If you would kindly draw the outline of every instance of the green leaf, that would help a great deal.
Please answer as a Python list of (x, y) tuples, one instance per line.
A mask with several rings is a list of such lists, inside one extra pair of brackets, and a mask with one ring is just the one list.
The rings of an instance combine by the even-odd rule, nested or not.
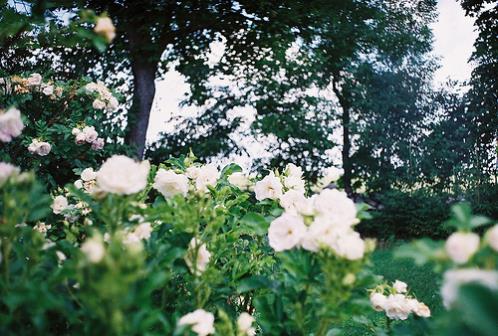
[(240, 221), (242, 228), (250, 229), (252, 231), (257, 235), (264, 235), (266, 234), (268, 230), (269, 224), (263, 216), (257, 213), (251, 212), (245, 215)]
[(241, 280), (238, 286), (237, 287), (237, 292), (241, 294), (247, 292), (263, 288), (270, 288), (274, 287), (273, 282), (267, 278), (263, 276), (254, 276)]

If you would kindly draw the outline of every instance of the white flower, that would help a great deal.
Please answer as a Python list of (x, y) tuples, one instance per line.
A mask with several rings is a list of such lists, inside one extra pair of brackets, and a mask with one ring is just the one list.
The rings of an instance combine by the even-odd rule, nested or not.
[(357, 260), (362, 258), (364, 254), (365, 250), (365, 244), (358, 233), (352, 230), (349, 234), (339, 236), (332, 246), (333, 250), (340, 256), (345, 258), (349, 260)]
[(92, 107), (97, 110), (101, 110), (105, 108), (106, 104), (101, 100), (99, 99), (95, 99), (92, 104)]
[(62, 252), (58, 250), (55, 252), (59, 263), (61, 263), (67, 259), (66, 255)]
[(337, 239), (342, 235), (348, 234), (351, 230), (350, 227), (342, 225), (338, 225), (332, 221), (328, 218), (323, 216), (317, 216), (309, 227), (306, 234), (301, 242), (301, 246), (306, 250), (314, 252), (318, 251), (320, 247), (326, 247), (334, 249), (336, 244)]
[(307, 215), (311, 215), (313, 211), (311, 200), (306, 198), (302, 192), (294, 190), (289, 190), (280, 197), (279, 204), (284, 208), (286, 212), (297, 214)]
[(148, 240), (150, 237), (152, 232), (152, 228), (150, 223), (146, 222), (140, 224), (135, 228), (134, 233), (139, 239), (143, 239)]
[(51, 225), (46, 225), (46, 224), (42, 222), (38, 222), (33, 228), (35, 230), (44, 235), (46, 235), (47, 231), (51, 228)]
[(493, 290), (498, 290), (498, 271), (492, 270), (483, 270), (475, 268), (470, 268), (468, 269), (458, 269), (446, 271), (443, 277), (443, 285), (441, 289), (441, 294), (443, 299), (443, 303), (446, 308), (450, 308), (457, 300), (460, 286), (469, 283), (477, 283)]
[(238, 187), (239, 189), (244, 190), (248, 189), (251, 183), (249, 177), (245, 174), (242, 172), (236, 172), (231, 174), (228, 178), (228, 182), (233, 185)]
[(99, 17), (94, 28), (94, 31), (98, 34), (102, 36), (110, 43), (115, 38), (116, 34), (116, 29), (112, 22), (112, 20), (108, 17)]
[(288, 213), (285, 213), (271, 222), (268, 232), (269, 244), (274, 250), (278, 252), (291, 249), (299, 245), (300, 242), (306, 234), (306, 227), (302, 218)]
[(493, 249), (496, 251), (498, 251), (498, 225), (495, 225), (487, 231), (486, 238), (488, 243), (491, 247)]
[(314, 197), (314, 206), (315, 210), (319, 215), (323, 215), (329, 217), (333, 221), (341, 225), (351, 226), (359, 222), (356, 217), (356, 207), (353, 201), (347, 197), (347, 193), (334, 189), (324, 189), (322, 192)]
[(16, 137), (20, 135), (24, 127), (21, 117), (20, 111), (17, 109), (12, 107), (5, 111), (0, 109), (0, 141), (5, 142), (11, 142), (12, 138)]
[(407, 284), (404, 282), (397, 280), (393, 283), (393, 288), (395, 289), (397, 293), (403, 293), (407, 292)]
[(302, 178), (303, 172), (301, 167), (299, 167), (292, 163), (288, 163), (285, 169), (285, 172), (287, 177), (291, 177)]
[(9, 163), (1, 162), (0, 163), (0, 186), (2, 186), (10, 177), (18, 175), (20, 173), (20, 169), (17, 167)]
[(198, 177), (200, 169), (200, 168), (196, 166), (192, 166), (186, 169), (186, 174), (190, 179), (194, 180)]
[(41, 84), (42, 82), (42, 77), (41, 75), (37, 73), (32, 73), (27, 79), (28, 85), (31, 86), (36, 86)]
[(96, 263), (100, 262), (103, 258), (105, 254), (105, 248), (101, 239), (98, 235), (88, 239), (81, 245), (81, 250), (86, 256), (88, 260), (92, 263)]
[(81, 173), (81, 179), (85, 182), (91, 181), (96, 179), (97, 175), (97, 174), (91, 167), (84, 169)]
[(304, 193), (305, 189), (305, 182), (301, 177), (293, 176), (289, 176), (284, 178), (283, 183), (285, 187), (289, 190), (295, 190)]
[(199, 192), (208, 192), (208, 186), (214, 186), (216, 185), (219, 174), (218, 170), (215, 165), (211, 164), (207, 164), (199, 168), (197, 172), (197, 176), (195, 180), (196, 188)]
[(372, 306), (374, 310), (379, 311), (383, 311), (385, 307), (387, 301), (387, 297), (381, 293), (375, 292), (370, 295), (370, 301)]
[(214, 327), (214, 316), (213, 314), (202, 309), (198, 309), (193, 312), (187, 314), (180, 318), (178, 322), (178, 326), (190, 326), (192, 331), (196, 333), (197, 335), (201, 336), (205, 336), (210, 334), (214, 334), (215, 330)]
[(431, 312), (428, 306), (421, 302), (418, 302), (417, 308), (413, 310), (415, 314), (421, 317), (425, 317), (426, 318), (431, 316)]
[(79, 179), (74, 182), (74, 186), (78, 189), (82, 189), (84, 185), (83, 186), (83, 181), (80, 179)]
[(237, 325), (238, 331), (244, 335), (251, 336), (255, 335), (255, 328), (251, 327), (254, 322), (254, 317), (247, 313), (248, 312), (244, 312), (239, 315), (239, 316), (237, 320)]
[(282, 195), (282, 186), (280, 180), (275, 176), (273, 172), (269, 172), (271, 173), (256, 183), (254, 189), (256, 198), (259, 202), (265, 199), (271, 199), (275, 200), (279, 199)]
[(42, 93), (47, 96), (49, 96), (53, 94), (54, 92), (54, 86), (50, 84), (48, 84), (43, 86)]
[(75, 127), (76, 128), (73, 128), (71, 132), (73, 136), (74, 135), (75, 136), (82, 132), (80, 129)]
[[(205, 244), (193, 237), (189, 244), (189, 246), (185, 260), (187, 265), (194, 274), (198, 276), (203, 273), (206, 269), (210, 259), (211, 253), (207, 249)], [(195, 267), (193, 266), (195, 262)]]
[(37, 140), (38, 139), (33, 139), (31, 144), (28, 147), (28, 151), (32, 153), (37, 154), (41, 156), (45, 156), (49, 154), (51, 150), (51, 146), (49, 143)]
[(92, 150), (101, 150), (104, 146), (104, 139), (102, 138), (97, 138), (96, 140), (92, 142), (91, 146)]
[(445, 248), (448, 255), (455, 263), (460, 264), (466, 263), (478, 249), (479, 247), (480, 238), (477, 234), (469, 232), (455, 232), (448, 238), (445, 244)]
[(132, 159), (122, 155), (114, 155), (105, 162), (97, 173), (97, 184), (100, 189), (105, 192), (128, 195), (136, 193), (144, 189), (147, 184), (147, 178), (149, 173), (150, 165), (148, 161), (137, 162)]
[(98, 134), (93, 126), (85, 126), (82, 131), (85, 136), (85, 139), (87, 143), (91, 143), (95, 141), (97, 139), (98, 135)]
[(411, 305), (405, 295), (399, 294), (392, 294), (387, 297), (384, 307), (386, 314), (390, 319), (401, 320), (406, 320), (408, 316), (412, 310)]
[(332, 183), (337, 181), (343, 174), (343, 169), (341, 169), (334, 167), (328, 167), (324, 172), (323, 176), (318, 180), (317, 185), (317, 190), (320, 190), (326, 187)]
[(119, 106), (119, 103), (117, 99), (113, 96), (112, 95), (109, 99), (107, 106), (107, 110), (111, 112), (113, 112), (117, 110)]
[(68, 208), (68, 202), (67, 198), (61, 195), (55, 197), (52, 205), (52, 209), (54, 214), (59, 214), (63, 212), (64, 210)]
[(183, 174), (178, 174), (170, 170), (166, 170), (161, 168), (157, 172), (154, 181), (153, 187), (156, 189), (166, 198), (179, 194), (186, 196), (188, 192), (189, 185), (188, 184), (188, 177)]

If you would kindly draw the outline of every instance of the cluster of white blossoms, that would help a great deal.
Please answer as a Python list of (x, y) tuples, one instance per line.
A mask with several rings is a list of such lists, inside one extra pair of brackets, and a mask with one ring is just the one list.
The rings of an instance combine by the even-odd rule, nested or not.
[[(409, 295), (408, 292), (407, 284), (401, 281), (397, 280), (391, 286), (387, 285), (380, 285), (371, 292), (370, 297), (370, 301), (373, 308), (377, 311), (384, 311), (388, 318), (396, 320), (406, 320), (411, 312), (421, 317), (430, 317), (431, 313), (428, 306)], [(387, 290), (388, 295), (384, 295)]]
[(45, 156), (49, 154), (52, 148), (51, 144), (47, 142), (34, 138), (31, 143), (28, 147), (28, 151), (33, 154), (36, 154), (40, 156)]
[(185, 261), (187, 265), (193, 274), (197, 276), (201, 275), (206, 269), (209, 263), (210, 258), (211, 254), (207, 249), (206, 245), (196, 238), (192, 238), (189, 244), (187, 253), (185, 257)]
[(215, 333), (214, 322), (215, 319), (213, 314), (202, 309), (198, 309), (193, 312), (187, 314), (180, 318), (178, 322), (178, 326), (189, 326), (192, 332), (196, 333), (199, 336), (206, 336)]
[(83, 189), (86, 192), (90, 194), (95, 194), (99, 192), (100, 190), (97, 186), (96, 177), (97, 179), (97, 172), (95, 172), (93, 168), (89, 167), (90, 168), (86, 168), (81, 172), (80, 177), (80, 179), (79, 179), (74, 182), (74, 186), (79, 189)]
[(44, 236), (45, 236), (47, 232), (51, 227), (51, 225), (47, 225), (46, 223), (42, 222), (38, 222), (33, 228), (33, 230), (37, 231)]
[(294, 165), (289, 165), (284, 175), (278, 177), (272, 172), (262, 180), (257, 182), (254, 189), (258, 200), (269, 198), (277, 200), (284, 209), (284, 213), (273, 221), (269, 228), (268, 234), (270, 246), (278, 252), (300, 247), (316, 253), (321, 248), (331, 249), (336, 255), (351, 260), (361, 259), (365, 252), (365, 243), (357, 232), (353, 230), (353, 226), (358, 223), (356, 207), (354, 203), (344, 192), (334, 189), (325, 189), (309, 198), (304, 195), (304, 182), (302, 178), (302, 171)]
[(112, 22), (111, 18), (104, 16), (102, 16), (97, 18), (94, 30), (96, 33), (102, 36), (106, 39), (108, 43), (111, 43), (114, 38), (115, 38), (116, 34), (116, 29)]
[(208, 186), (214, 187), (216, 184), (220, 175), (217, 167), (213, 164), (207, 164), (200, 166), (192, 166), (186, 169), (186, 173), (187, 177), (191, 179), (195, 185), (195, 189), (200, 193), (205, 193), (209, 191)]
[(9, 142), (15, 137), (20, 135), (24, 127), (24, 125), (21, 118), (21, 114), (19, 110), (13, 107), (12, 107), (7, 110), (0, 109), (0, 141), (5, 142)]
[[(54, 214), (59, 215), (59, 214), (63, 215), (66, 220), (70, 222), (74, 222), (78, 219), (80, 215), (85, 216), (92, 211), (91, 210), (86, 202), (80, 201), (75, 204), (69, 204), (68, 200), (65, 196), (61, 195), (57, 195), (53, 200), (51, 207)], [(85, 218), (86, 221), (89, 221), (89, 218)]]
[(9, 79), (14, 86), (13, 91), (18, 94), (24, 94), (32, 92), (39, 92), (53, 100), (61, 97), (63, 93), (63, 87), (57, 86), (51, 81), (47, 82), (43, 82), (42, 76), (38, 73), (32, 73), (29, 77), (25, 78), (18, 76), (13, 76)]
[(118, 100), (112, 95), (111, 91), (107, 88), (103, 82), (97, 80), (97, 83), (94, 82), (86, 84), (85, 91), (90, 94), (97, 94), (97, 98), (92, 102), (92, 107), (97, 110), (105, 110), (109, 112), (113, 112), (117, 110), (119, 106)]
[(20, 171), (21, 170), (17, 167), (9, 163), (4, 162), (0, 162), (0, 188), (10, 177), (19, 175)]
[(87, 143), (91, 144), (91, 148), (94, 150), (99, 150), (103, 148), (104, 144), (104, 139), (99, 137), (98, 138), (98, 133), (93, 126), (85, 126), (82, 128), (78, 128), (76, 127), (72, 129), (72, 135), (74, 135), (76, 144), (81, 145)]

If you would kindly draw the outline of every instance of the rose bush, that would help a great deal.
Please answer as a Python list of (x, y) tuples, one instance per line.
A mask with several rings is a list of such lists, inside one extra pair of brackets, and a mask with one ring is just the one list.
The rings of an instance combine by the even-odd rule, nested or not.
[(119, 103), (118, 98), (101, 82), (95, 83), (85, 79), (62, 82), (53, 80), (36, 73), (23, 76), (8, 76), (0, 79), (0, 143), (1, 147), (0, 160), (11, 163), (25, 170), (34, 169), (41, 180), (51, 188), (67, 183), (75, 178), (75, 172), (88, 167), (97, 167), (107, 157), (115, 153), (129, 154), (129, 149), (120, 143), (124, 135), (120, 124)]

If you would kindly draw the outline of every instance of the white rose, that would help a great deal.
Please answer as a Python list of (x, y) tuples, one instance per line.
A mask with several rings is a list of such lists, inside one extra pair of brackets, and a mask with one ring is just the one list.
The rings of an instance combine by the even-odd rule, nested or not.
[(395, 289), (397, 293), (403, 293), (407, 292), (407, 284), (404, 282), (397, 280), (393, 283), (393, 288)]
[(198, 177), (200, 170), (200, 168), (196, 166), (192, 166), (186, 169), (186, 174), (190, 179), (194, 180)]
[(80, 176), (81, 176), (81, 178), (84, 182), (88, 182), (96, 179), (97, 175), (97, 173), (91, 167), (83, 170)]
[(24, 126), (21, 117), (20, 111), (17, 109), (12, 107), (5, 111), (0, 109), (0, 141), (5, 142), (9, 142), (15, 137), (19, 136), (24, 128)]
[(446, 271), (443, 277), (443, 285), (441, 289), (441, 295), (443, 299), (443, 303), (446, 308), (450, 308), (457, 300), (460, 286), (469, 283), (477, 283), (493, 290), (498, 290), (498, 271), (492, 270), (483, 270), (475, 268), (469, 268), (467, 269), (457, 269)]
[(298, 246), (300, 242), (306, 234), (306, 227), (302, 218), (288, 213), (285, 213), (271, 222), (268, 232), (269, 244), (277, 252), (288, 250)]
[(231, 174), (228, 178), (228, 182), (233, 185), (238, 187), (239, 189), (243, 190), (247, 190), (251, 184), (250, 180), (248, 176), (242, 172), (236, 172)]
[(455, 263), (460, 264), (466, 263), (478, 249), (479, 247), (480, 238), (477, 234), (469, 232), (470, 233), (462, 232), (455, 232), (448, 238), (445, 244), (445, 249), (448, 255)]
[(74, 186), (78, 189), (82, 189), (84, 185), (83, 186), (83, 181), (80, 179), (79, 179), (74, 182)]
[(17, 167), (11, 164), (3, 162), (0, 162), (0, 188), (10, 177), (18, 175), (20, 173), (20, 169)]
[(104, 139), (102, 138), (97, 138), (96, 140), (92, 142), (91, 146), (92, 150), (101, 150), (104, 146)]
[(93, 82), (86, 84), (85, 87), (85, 91), (88, 93), (93, 93), (97, 91), (98, 89), (98, 84)]
[(115, 38), (116, 34), (116, 29), (112, 22), (112, 20), (108, 17), (99, 17), (94, 28), (94, 31), (98, 34), (102, 36), (110, 43)]
[(254, 322), (254, 317), (247, 313), (248, 312), (244, 312), (239, 315), (239, 316), (237, 320), (237, 325), (238, 331), (244, 335), (251, 336), (255, 335), (255, 328), (251, 327)]
[(150, 223), (146, 222), (140, 224), (135, 228), (134, 233), (139, 239), (143, 239), (147, 240), (150, 238), (152, 231), (152, 227)]
[(360, 237), (360, 235), (356, 232), (352, 231), (348, 234), (339, 236), (332, 246), (332, 247), (336, 254), (349, 260), (357, 260), (362, 258), (364, 254), (365, 250), (365, 245), (364, 241)]
[(265, 199), (271, 199), (275, 200), (279, 199), (282, 195), (282, 185), (279, 179), (275, 176), (273, 172), (266, 176), (266, 177), (256, 183), (254, 189), (256, 198), (259, 202)]
[(415, 310), (414, 308), (414, 313), (419, 316), (422, 317), (426, 318), (431, 316), (431, 312), (428, 306), (421, 302), (419, 302)]
[(299, 179), (301, 179), (303, 174), (302, 168), (295, 165), (296, 164), (290, 163), (286, 166), (285, 170), (286, 176), (289, 177), (295, 177)]
[(410, 304), (405, 296), (401, 294), (392, 294), (387, 297), (384, 307), (386, 314), (390, 319), (401, 320), (407, 320), (408, 316), (412, 310), (411, 309)]
[(105, 248), (102, 241), (99, 236), (94, 236), (94, 237), (87, 239), (81, 246), (81, 250), (86, 256), (88, 260), (92, 263), (97, 263), (101, 261), (104, 257), (105, 253)]
[(178, 326), (190, 326), (192, 331), (196, 333), (197, 335), (201, 336), (205, 336), (210, 334), (214, 334), (215, 331), (214, 326), (214, 316), (213, 314), (202, 309), (197, 309), (195, 311), (185, 315), (178, 321)]
[(99, 99), (95, 99), (92, 104), (92, 107), (97, 110), (101, 110), (105, 108), (105, 106), (106, 106), (104, 102)]
[(286, 188), (290, 190), (295, 190), (304, 193), (305, 189), (305, 182), (302, 178), (295, 176), (289, 176), (284, 178), (283, 183)]
[(380, 293), (375, 292), (370, 295), (370, 301), (372, 306), (374, 310), (379, 311), (383, 311), (387, 301), (387, 297), (384, 295)]
[(197, 176), (195, 180), (196, 188), (199, 192), (208, 192), (208, 186), (214, 186), (216, 185), (219, 174), (218, 170), (215, 165), (211, 164), (207, 164), (199, 168), (197, 172)]
[(491, 247), (493, 249), (496, 251), (498, 251), (498, 225), (495, 225), (487, 231), (486, 238), (488, 243)]
[(154, 181), (153, 187), (156, 189), (166, 198), (179, 194), (186, 196), (188, 192), (189, 185), (187, 176), (183, 174), (178, 174), (172, 171), (163, 169), (162, 168), (157, 171)]
[(36, 153), (41, 156), (45, 156), (49, 154), (52, 148), (50, 144), (46, 142), (38, 142)]
[(97, 182), (98, 186), (102, 191), (112, 193), (127, 195), (134, 194), (146, 188), (150, 165), (148, 161), (137, 162), (132, 159), (122, 155), (114, 155), (105, 162), (97, 173)]
[(314, 208), (317, 213), (328, 217), (332, 220), (342, 225), (346, 225), (350, 226), (358, 223), (356, 216), (356, 207), (353, 201), (347, 197), (347, 193), (334, 189), (324, 189), (322, 192), (314, 197)]
[(86, 136), (83, 132), (79, 132), (81, 133), (76, 134), (75, 139), (76, 144), (80, 144), (79, 145), (86, 143)]
[(68, 202), (67, 198), (61, 195), (55, 197), (52, 205), (52, 209), (54, 214), (59, 214), (68, 208)]
[[(186, 257), (185, 256), (185, 261), (187, 265), (194, 274), (198, 276), (202, 274), (206, 269), (210, 259), (211, 253), (207, 249), (206, 245), (201, 242), (194, 237), (190, 242)], [(193, 267), (195, 263), (195, 268)]]
[(42, 77), (41, 75), (37, 73), (32, 73), (27, 79), (28, 85), (31, 86), (36, 86), (41, 84), (42, 82)]
[(51, 228), (51, 225), (46, 225), (46, 224), (42, 222), (38, 222), (33, 228), (33, 230), (37, 231), (43, 235), (46, 235), (47, 231)]
[(78, 128), (74, 127), (76, 128), (73, 128), (71, 132), (73, 136), (74, 135), (75, 136), (83, 132)]
[(54, 86), (50, 84), (43, 86), (43, 88), (42, 93), (47, 96), (49, 96), (53, 94), (54, 92)]
[(85, 136), (86, 141), (87, 143), (91, 143), (95, 141), (97, 139), (98, 135), (98, 134), (93, 126), (85, 126), (82, 131)]
[(316, 216), (312, 224), (308, 227), (307, 232), (305, 236), (301, 242), (301, 246), (306, 250), (314, 252), (318, 251), (320, 247), (328, 247), (333, 249), (336, 248), (336, 242), (339, 237), (347, 234), (351, 231), (350, 227), (342, 225), (338, 225), (332, 221), (328, 218), (323, 216)]
[(289, 190), (280, 197), (279, 204), (284, 208), (286, 212), (297, 214), (307, 215), (311, 215), (313, 211), (311, 200), (306, 198), (302, 192), (294, 190)]

